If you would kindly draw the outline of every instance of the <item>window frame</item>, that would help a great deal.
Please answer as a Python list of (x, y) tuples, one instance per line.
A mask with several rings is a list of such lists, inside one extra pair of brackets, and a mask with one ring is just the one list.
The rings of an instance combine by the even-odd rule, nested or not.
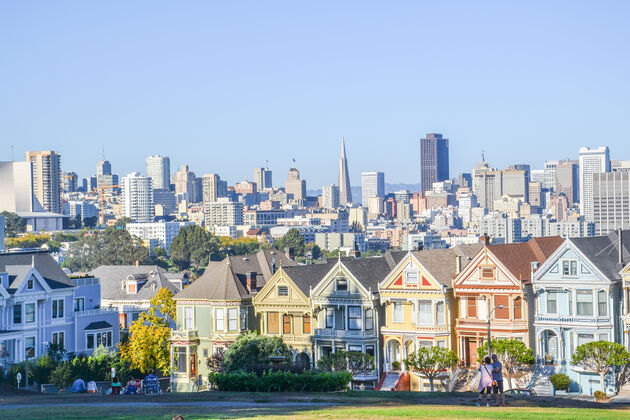
[[(433, 315), (432, 300), (419, 300), (417, 305), (418, 311), (418, 323), (421, 325), (433, 325), (434, 321)], [(422, 311), (421, 308), (424, 307), (429, 311)]]
[(574, 259), (563, 259), (562, 262), (562, 277), (569, 277), (573, 278), (578, 277), (578, 260)]
[(27, 281), (27, 285), (26, 289), (30, 291), (30, 290), (34, 290), (34, 279), (32, 275), (31, 275)]
[[(24, 338), (24, 348), (26, 357), (36, 357), (36, 351), (37, 343), (36, 336), (28, 336)], [(32, 341), (32, 346), (29, 346), (29, 341)]]
[(58, 345), (60, 345), (61, 348), (65, 349), (65, 331), (56, 331), (52, 333), (51, 342), (51, 344)]
[[(277, 288), (277, 293), (278, 297), (289, 297), (289, 289), (288, 285), (278, 285)], [(284, 293), (281, 293), (281, 289), (282, 291)]]
[(325, 328), (334, 328), (335, 324), (335, 309), (333, 308), (325, 308), (326, 313), (325, 314)]
[[(348, 330), (362, 330), (363, 326), (363, 311), (361, 306), (354, 305), (352, 306), (348, 306)], [(358, 309), (358, 314), (357, 312)]]
[[(597, 315), (600, 317), (608, 316), (608, 305), (607, 294), (605, 290), (599, 290), (597, 293), (597, 300), (598, 306)], [(602, 305), (604, 310), (602, 312)], [(602, 298), (603, 295), (603, 300)]]
[[(392, 302), (392, 322), (395, 323), (404, 323), (404, 303), (402, 302)], [(399, 308), (398, 310), (396, 309)]]
[[(576, 313), (577, 316), (594, 316), (593, 291), (590, 289), (577, 289), (576, 292), (576, 304), (577, 308)], [(590, 298), (590, 301), (584, 301), (580, 302), (580, 296), (584, 296), (589, 294)], [(590, 307), (590, 313), (580, 313), (580, 308), (586, 308)]]
[(215, 331), (225, 331), (225, 317), (224, 308), (215, 308)]
[(193, 330), (194, 328), (194, 308), (191, 306), (188, 306), (184, 307), (184, 329), (187, 330)]
[[(479, 276), (480, 280), (494, 280), (495, 278), (495, 267), (491, 266), (481, 266)], [(486, 275), (487, 271), (490, 270), (490, 276)]]
[[(27, 324), (31, 324), (36, 322), (37, 318), (37, 314), (36, 303), (30, 302), (24, 304), (24, 323)], [(33, 307), (32, 316), (33, 317), (31, 321), (28, 321), (28, 317), (29, 313), (28, 314), (27, 310), (29, 307)]]
[[(14, 325), (18, 324), (22, 324), (24, 319), (23, 314), (23, 306), (21, 302), (19, 303), (14, 303), (13, 310), (13, 317), (12, 317)], [(18, 315), (18, 321), (16, 321), (16, 315)]]
[[(349, 288), (348, 279), (345, 277), (338, 277), (336, 278), (335, 279), (335, 290), (336, 292), (344, 294), (349, 292)], [(341, 288), (340, 290), (339, 286), (343, 283), (345, 283), (345, 288)]]
[(287, 314), (283, 314), (282, 319), (282, 334), (291, 335), (292, 333), (292, 319), (291, 315)]
[[(280, 320), (279, 315), (281, 315), (277, 312), (268, 312), (267, 315), (267, 333), (270, 334), (280, 334)], [(271, 322), (274, 317), (276, 318), (275, 321), (276, 330), (274, 331), (271, 330), (272, 322)]]
[(227, 330), (230, 331), (237, 331), (238, 329), (238, 308), (227, 308)]
[(438, 325), (445, 325), (446, 323), (446, 312), (445, 310), (446, 306), (444, 301), (439, 301), (435, 303), (436, 323)]
[[(410, 270), (405, 272), (405, 283), (408, 284), (412, 284), (416, 285), (419, 284), (419, 271)], [(415, 276), (415, 281), (412, 279), (414, 278), (409, 276), (411, 275)]]
[(53, 299), (51, 303), (51, 318), (54, 319), (63, 319), (64, 317), (64, 298), (61, 298), (57, 299)]
[(311, 334), (312, 332), (312, 320), (310, 315), (308, 314), (304, 314), (302, 318), (303, 334)]
[(73, 301), (73, 312), (83, 312), (85, 309), (85, 297), (75, 297)]
[(364, 312), (365, 320), (364, 324), (365, 326), (365, 330), (374, 330), (374, 310), (371, 308), (365, 308)]
[[(549, 314), (558, 314), (558, 292), (555, 290), (548, 290), (550, 291), (546, 291), (546, 313)], [(549, 308), (551, 303), (553, 303), (553, 308)], [(553, 299), (550, 298), (553, 296)]]
[(245, 331), (243, 330), (247, 330), (248, 312), (248, 308), (246, 307), (241, 307), (239, 311), (240, 330)]

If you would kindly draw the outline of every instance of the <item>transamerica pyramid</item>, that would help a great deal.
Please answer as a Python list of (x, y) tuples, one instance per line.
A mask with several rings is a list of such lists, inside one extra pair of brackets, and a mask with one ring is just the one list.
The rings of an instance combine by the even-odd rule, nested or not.
[(338, 181), (339, 195), (339, 204), (343, 206), (352, 202), (351, 188), (345, 149), (345, 142), (342, 136), (341, 151), (339, 167), (339, 177)]

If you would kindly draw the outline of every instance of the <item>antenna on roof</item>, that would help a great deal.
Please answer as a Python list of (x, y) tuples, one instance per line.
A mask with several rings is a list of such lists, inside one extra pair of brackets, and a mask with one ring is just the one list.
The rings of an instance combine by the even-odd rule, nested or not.
[(482, 149), (482, 162), (485, 162), (485, 149)]

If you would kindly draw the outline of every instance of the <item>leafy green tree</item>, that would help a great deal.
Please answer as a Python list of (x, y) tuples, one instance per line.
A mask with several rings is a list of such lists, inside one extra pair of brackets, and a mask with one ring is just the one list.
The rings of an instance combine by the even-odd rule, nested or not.
[(1, 215), (5, 217), (5, 235), (8, 239), (16, 236), (20, 233), (24, 233), (26, 230), (26, 221), (15, 213), (6, 211), (0, 212), (0, 216)]
[(317, 260), (321, 258), (322, 253), (320, 248), (318, 245), (314, 244), (313, 244), (311, 248), (311, 255), (313, 260)]
[(443, 347), (434, 346), (430, 347), (420, 347), (417, 352), (411, 353), (405, 361), (409, 369), (422, 375), (426, 376), (429, 380), (432, 393), (434, 390), (434, 380), (440, 373), (452, 368), (459, 360), (455, 352)]
[(135, 220), (129, 217), (124, 216), (122, 217), (117, 219), (114, 226), (117, 227), (119, 227), (126, 228), (126, 224), (129, 223), (133, 223), (134, 221)]
[(161, 288), (156, 295), (150, 300), (151, 306), (147, 312), (142, 312), (137, 320), (133, 322), (129, 330), (129, 338), (127, 343), (121, 345), (120, 353), (122, 359), (130, 363), (131, 369), (137, 369), (143, 373), (155, 368), (163, 372), (170, 372), (170, 345), (169, 341), (171, 329), (176, 315), (176, 304), (172, 298), (173, 294), (169, 289)]
[[(527, 347), (522, 341), (514, 339), (492, 339), (491, 344), (491, 349), (492, 353), (496, 354), (504, 369), (508, 380), (509, 388), (507, 389), (512, 389), (512, 378), (515, 377), (518, 370), (526, 366), (534, 364), (535, 360), (532, 349)], [(479, 360), (483, 360), (487, 354), (487, 345), (477, 348)]]
[(50, 382), (56, 386), (60, 390), (64, 389), (72, 383), (73, 379), (73, 374), (72, 369), (70, 363), (63, 363), (58, 365), (55, 369), (53, 369), (50, 375)]
[(172, 261), (181, 271), (193, 267), (196, 269), (207, 265), (210, 259), (215, 260), (220, 258), (217, 238), (212, 235), (204, 228), (196, 225), (190, 225), (182, 228), (172, 242), (169, 250)]
[(273, 367), (274, 363), (270, 360), (270, 356), (284, 356), (284, 362), (288, 363), (292, 361), (292, 356), (290, 351), (287, 346), (283, 341), (281, 337), (275, 336), (263, 336), (252, 333), (240, 335), (235, 342), (231, 344), (225, 354), (224, 361), (223, 361), (225, 372), (231, 372), (240, 370), (249, 371), (262, 367)]
[(322, 358), (316, 363), (320, 369), (326, 371), (347, 371), (354, 377), (358, 375), (364, 375), (372, 372), (375, 368), (374, 361), (374, 357), (361, 352), (351, 351), (338, 351)]
[(284, 252), (285, 248), (290, 248), (294, 253), (296, 257), (303, 257), (305, 253), (305, 244), (303, 236), (302, 236), (297, 228), (293, 228), (288, 230), (286, 234), (281, 238), (274, 243), (275, 247), (279, 250)]
[(92, 228), (96, 227), (98, 221), (97, 216), (91, 216), (93, 217), (88, 217), (83, 219), (83, 226), (87, 228)]
[(161, 258), (167, 257), (166, 256), (166, 252), (162, 247), (158, 246), (157, 246), (153, 248), (153, 253), (156, 257)]
[(141, 240), (136, 237), (132, 237), (126, 230), (109, 227), (107, 229), (86, 235), (72, 244), (64, 262), (66, 267), (74, 271), (89, 271), (101, 265), (130, 265), (136, 262), (145, 262), (148, 258), (148, 249), (144, 247)]
[(571, 364), (578, 365), (587, 371), (594, 372), (599, 374), (602, 391), (605, 394), (606, 389), (605, 384), (605, 375), (611, 368), (624, 366), (629, 363), (630, 354), (622, 344), (604, 341), (595, 341), (579, 345), (572, 356)]

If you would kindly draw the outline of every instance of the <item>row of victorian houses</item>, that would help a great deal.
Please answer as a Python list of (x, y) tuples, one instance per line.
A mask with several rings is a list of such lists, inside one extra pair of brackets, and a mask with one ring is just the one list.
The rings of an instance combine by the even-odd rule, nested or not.
[[(560, 372), (570, 375), (572, 391), (590, 394), (601, 387), (598, 376), (570, 364), (571, 355), (580, 344), (598, 340), (615, 341), (629, 346), (630, 231), (617, 231), (605, 236), (564, 240), (559, 237), (534, 238), (525, 243), (460, 245), (446, 249), (386, 253), (383, 257), (334, 259), (322, 264), (298, 265), (280, 251), (262, 250), (253, 255), (231, 256), (220, 262), (211, 262), (201, 277), (174, 296), (177, 306), (177, 325), (171, 336), (172, 390), (185, 391), (207, 378), (206, 359), (220, 348), (225, 348), (242, 333), (253, 331), (282, 338), (292, 351), (294, 362), (315, 367), (317, 359), (339, 350), (358, 351), (375, 356), (375, 371), (355, 378), (355, 383), (373, 387), (401, 366), (410, 353), (424, 346), (446, 347), (456, 352), (465, 367), (477, 364), (477, 348), (486, 343), (489, 318), (491, 337), (519, 339), (534, 351), (539, 366), (546, 365), (545, 373)], [(410, 389), (423, 390), (429, 388), (428, 380), (408, 372)], [(611, 374), (605, 386), (609, 393), (615, 388)]]

